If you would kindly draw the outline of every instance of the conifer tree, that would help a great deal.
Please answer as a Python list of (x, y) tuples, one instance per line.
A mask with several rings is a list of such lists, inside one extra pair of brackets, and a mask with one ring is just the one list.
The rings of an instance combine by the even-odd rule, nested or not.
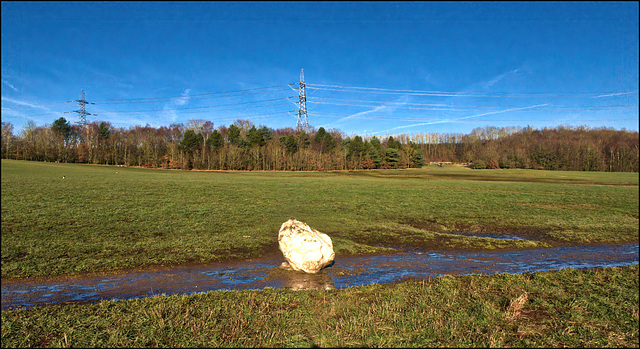
[(387, 148), (385, 152), (385, 160), (386, 164), (393, 168), (397, 168), (401, 158), (399, 152), (394, 148)]
[(61, 117), (55, 121), (51, 127), (51, 129), (62, 136), (65, 140), (70, 138), (71, 134), (71, 128), (70, 123), (63, 117)]
[(192, 152), (195, 149), (200, 147), (203, 142), (203, 138), (202, 134), (197, 134), (192, 130), (187, 130), (184, 134), (183, 138), (180, 142), (179, 147), (183, 150), (188, 153)]
[(241, 131), (239, 127), (238, 127), (234, 124), (233, 124), (228, 128), (227, 133), (227, 142), (230, 144), (242, 147), (244, 145), (244, 141), (241, 138)]
[(295, 153), (298, 149), (298, 143), (295, 137), (296, 136), (291, 135), (286, 138), (285, 144), (287, 152), (291, 153)]
[(213, 151), (215, 151), (221, 147), (222, 147), (224, 141), (221, 132), (220, 134), (217, 130), (213, 130), (213, 131), (207, 140), (206, 143)]

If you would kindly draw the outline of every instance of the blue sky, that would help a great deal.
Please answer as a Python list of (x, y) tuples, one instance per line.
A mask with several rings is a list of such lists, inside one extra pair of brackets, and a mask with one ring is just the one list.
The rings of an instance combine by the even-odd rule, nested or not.
[(402, 133), (468, 133), (476, 127), (531, 126), (537, 128), (566, 125), (638, 130), (639, 15), (637, 2), (183, 2), (2, 2), (2, 122), (10, 122), (18, 134), (29, 119), (39, 126), (52, 124), (60, 116), (76, 123), (78, 105), (66, 102), (79, 99), (83, 89), (90, 104), (88, 121), (107, 121), (117, 128), (137, 125), (166, 126), (194, 119), (211, 120), (217, 127), (241, 118), (272, 128), (296, 127), (298, 85), (300, 70), (304, 69), (310, 126), (341, 129), (346, 135), (383, 135)]

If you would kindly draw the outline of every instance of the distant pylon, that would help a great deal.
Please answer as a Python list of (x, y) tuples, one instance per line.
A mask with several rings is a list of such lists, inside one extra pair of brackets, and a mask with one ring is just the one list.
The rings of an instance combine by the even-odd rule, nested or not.
[[(83, 88), (81, 91), (81, 99), (79, 100), (68, 101), (67, 103), (76, 102), (78, 102), (79, 106), (79, 110), (71, 111), (77, 113), (78, 113), (78, 119), (79, 119), (76, 123), (82, 125), (80, 126), (86, 127), (87, 122), (86, 121), (86, 116), (91, 115), (97, 116), (97, 114), (92, 114), (87, 112), (85, 108), (86, 103), (87, 104), (94, 104), (96, 103), (87, 102), (85, 99), (85, 94)], [(67, 112), (65, 113), (69, 113), (71, 112)]]
[(307, 111), (306, 104), (306, 92), (304, 78), (304, 72), (301, 68), (299, 87), (299, 100), (298, 107), (299, 105), (296, 130), (300, 132), (303, 128), (306, 133), (309, 133), (309, 127)]

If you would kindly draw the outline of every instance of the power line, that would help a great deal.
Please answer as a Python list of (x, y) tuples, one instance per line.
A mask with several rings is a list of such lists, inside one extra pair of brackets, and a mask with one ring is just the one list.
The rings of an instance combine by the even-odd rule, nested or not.
[[(500, 92), (473, 92), (451, 91), (410, 90), (404, 89), (375, 88), (371, 87), (361, 87), (334, 85), (309, 84), (306, 86), (319, 90), (328, 90), (354, 92), (406, 94), (415, 95), (446, 96), (484, 97), (504, 97), (511, 96), (515, 97), (528, 96), (572, 96), (612, 95), (636, 93), (639, 91), (625, 91), (603, 92), (530, 92), (526, 93)], [(350, 90), (366, 90), (364, 91), (348, 91)]]
[[(344, 104), (321, 102), (315, 102), (315, 100), (333, 100), (350, 102), (379, 103), (385, 105), (391, 105), (392, 108), (400, 108), (405, 105), (426, 106), (448, 108), (466, 108), (458, 110), (463, 110), (481, 108), (515, 108), (521, 106), (507, 105), (461, 105), (449, 104), (427, 103), (392, 102), (369, 100), (343, 99), (341, 98), (317, 97), (309, 97), (309, 103), (342, 105), (351, 105), (353, 104)], [(618, 107), (622, 108), (627, 107), (638, 107), (638, 105), (613, 105), (611, 106), (549, 106), (544, 108), (552, 109), (556, 108), (597, 107)], [(381, 105), (352, 105), (354, 106), (377, 107)], [(435, 109), (438, 110), (450, 110), (448, 109)]]
[[(451, 120), (451, 118), (437, 118), (439, 119), (424, 117), (391, 117), (387, 115), (375, 115), (367, 114), (360, 116), (351, 116), (352, 118), (361, 119), (389, 120), (392, 121), (440, 121)], [(349, 117), (348, 115), (344, 115), (328, 113), (312, 113), (310, 114), (316, 117), (320, 117), (341, 118)], [(500, 120), (493, 119), (489, 120), (485, 120), (486, 122), (503, 121), (532, 122), (542, 120), (544, 119), (526, 119)], [(616, 119), (606, 119), (590, 120), (584, 119), (579, 121), (623, 121), (621, 120), (629, 121), (638, 119), (614, 118)], [(553, 121), (558, 119), (556, 118), (552, 119), (548, 119), (545, 121)], [(533, 111), (531, 110), (517, 110), (520, 112), (529, 111)], [(482, 121), (482, 119), (476, 119), (475, 123), (476, 121)]]
[(192, 99), (193, 95), (188, 95), (177, 97), (170, 97), (168, 98), (162, 97), (162, 99), (153, 100), (137, 101), (108, 102), (103, 102), (98, 104), (104, 105), (123, 104), (129, 104), (152, 103), (165, 103), (170, 102), (174, 100), (186, 100), (190, 101), (212, 99), (230, 98), (237, 97), (241, 97), (271, 93), (283, 91), (289, 91), (286, 89), (280, 89), (278, 90), (266, 91), (250, 93), (241, 94), (225, 96), (217, 96), (205, 97), (193, 98)]
[[(127, 113), (150, 112), (156, 112), (175, 111), (195, 109), (202, 109), (222, 107), (226, 106), (243, 105), (255, 103), (267, 102), (272, 101), (285, 100), (289, 97), (283, 97), (281, 98), (277, 98), (271, 99), (246, 102), (226, 104), (206, 106), (192, 107), (179, 108), (157, 109), (137, 110), (117, 111), (117, 113)], [(269, 107), (283, 105), (288, 105), (288, 103), (283, 103), (279, 104), (262, 106), (256, 106), (240, 108), (220, 109), (223, 110), (236, 110), (256, 108), (265, 107)]]
[[(272, 116), (269, 115), (274, 115), (283, 114), (283, 112), (273, 112), (275, 113), (255, 114), (249, 115), (245, 115), (238, 117), (238, 116), (223, 118), (215, 118), (212, 120), (219, 120), (217, 121), (224, 120), (235, 120), (239, 118), (247, 118), (264, 119), (268, 118), (269, 119), (273, 118), (290, 117), (290, 115)], [(268, 116), (270, 117), (265, 117)]]
[[(255, 106), (257, 107), (237, 108), (223, 109), (217, 110), (213, 110), (214, 112), (223, 111), (231, 111), (242, 110), (260, 108), (264, 108), (264, 106)], [(173, 109), (159, 110), (155, 110), (152, 112), (172, 112), (179, 111), (187, 109), (196, 109), (199, 107), (196, 107), (192, 108), (186, 108), (177, 110)], [(184, 114), (201, 113), (204, 111), (186, 111), (182, 112), (177, 113), (179, 114)], [(283, 103), (282, 104), (272, 105), (275, 106), (280, 106), (287, 105), (289, 104)], [(105, 112), (104, 113), (118, 114), (121, 112)], [(150, 111), (137, 111), (139, 112), (143, 112), (147, 113)], [(287, 111), (282, 111), (282, 113), (289, 112)], [(131, 113), (137, 113), (135, 112), (128, 112)]]
[[(163, 109), (138, 109), (134, 107), (130, 110), (106, 112), (101, 112), (113, 115), (128, 113), (162, 113), (166, 112), (178, 114), (231, 112), (263, 108), (266, 113), (262, 113), (236, 116), (232, 118), (249, 118), (276, 115), (291, 116), (287, 113), (297, 113), (296, 129), (310, 132), (309, 117), (325, 117), (403, 121), (434, 121), (425, 116), (419, 116), (420, 112), (439, 111), (449, 112), (478, 110), (483, 116), (510, 111), (492, 110), (502, 108), (516, 108), (512, 111), (556, 111), (560, 112), (583, 111), (611, 111), (638, 108), (638, 105), (593, 105), (595, 100), (587, 105), (578, 106), (542, 104), (532, 107), (508, 105), (463, 105), (436, 103), (401, 102), (365, 99), (309, 96), (318, 91), (336, 91), (347, 96), (352, 96), (356, 93), (391, 94), (404, 96), (459, 97), (489, 97), (493, 98), (510, 97), (590, 97), (595, 98), (637, 93), (637, 91), (595, 92), (559, 92), (555, 93), (545, 92), (520, 93), (510, 92), (467, 92), (418, 90), (315, 84), (305, 84), (303, 68), (300, 70), (300, 82), (286, 84), (230, 91), (163, 97), (149, 97), (122, 99), (108, 99), (91, 102), (85, 101), (83, 89), (80, 100), (70, 101), (79, 103), (79, 108), (73, 113), (78, 113), (81, 124), (86, 125), (86, 117), (93, 114), (87, 112), (85, 104), (114, 105), (118, 104), (167, 103)], [(338, 106), (372, 108), (355, 114), (345, 115), (311, 111), (307, 109), (307, 102), (320, 108), (330, 110), (339, 108), (323, 108), (319, 106)], [(297, 91), (297, 96), (269, 98), (251, 101), (241, 101), (250, 96), (276, 93), (290, 89)], [(221, 104), (177, 107), (193, 101), (225, 98), (236, 98)], [(415, 110), (399, 116), (385, 115), (384, 109), (398, 109)], [(289, 103), (295, 104), (298, 110), (290, 111), (269, 112)], [(55, 115), (61, 112), (52, 112), (20, 117), (26, 118), (43, 115)], [(297, 103), (290, 99), (297, 97)], [(276, 103), (279, 101), (288, 101), (288, 103)], [(344, 111), (350, 108), (340, 108)]]
[[(238, 120), (236, 119), (274, 119), (279, 118), (290, 117), (292, 116), (283, 112), (274, 112), (272, 113), (255, 114), (243, 115), (238, 115), (231, 117), (218, 117), (208, 118), (208, 120), (213, 121)], [(190, 112), (186, 112), (183, 114), (187, 114)]]
[[(587, 110), (612, 110), (618, 108), (637, 108), (637, 105), (627, 105), (623, 106), (550, 106), (538, 107), (541, 109), (564, 109)], [(456, 108), (436, 107), (420, 107), (396, 106), (394, 105), (389, 108), (398, 109), (423, 110), (455, 111), (467, 111), (479, 108), (504, 108), (508, 106), (501, 106), (497, 107), (493, 106), (480, 106), (472, 108), (454, 107)], [(360, 104), (338, 103), (319, 102), (313, 101), (309, 101), (309, 103), (316, 104), (346, 106), (367, 107), (371, 108), (386, 107), (385, 105), (366, 105)]]
[[(106, 111), (102, 112), (102, 115), (105, 116), (116, 114), (127, 113), (140, 113), (169, 112), (173, 112), (180, 111), (179, 114), (185, 114), (200, 113), (203, 111), (182, 111), (184, 110), (204, 108), (210, 108), (208, 107), (189, 107), (191, 108), (171, 109), (167, 109), (128, 111), (125, 112), (121, 111)], [(282, 103), (278, 104), (264, 106), (256, 106), (241, 108), (228, 108), (226, 109), (212, 110), (216, 112), (223, 111), (231, 111), (261, 108), (274, 107), (279, 106), (290, 105), (287, 103)], [(27, 118), (36, 116), (53, 115), (64, 113), (70, 113), (68, 112), (52, 112), (46, 113), (32, 115), (16, 116), (2, 116), (9, 118)], [(243, 116), (237, 116), (234, 118), (243, 117), (250, 117), (255, 115), (247, 115)], [(280, 111), (279, 113), (288, 113), (291, 111)], [(89, 115), (98, 115), (96, 114), (86, 114)], [(276, 113), (271, 113), (266, 115), (274, 114)], [(257, 114), (260, 115), (264, 115), (266, 114)]]
[[(220, 92), (217, 92), (198, 94), (186, 96), (184, 95), (177, 96), (159, 97), (149, 97), (139, 98), (123, 99), (101, 100), (96, 101), (96, 103), (115, 102), (134, 101), (151, 100), (170, 99), (181, 98), (190, 97), (188, 98), (195, 97), (224, 94), (237, 93), (266, 89), (288, 86), (298, 84), (296, 83), (291, 83), (293, 84), (275, 85), (276, 86), (261, 87), (249, 89)], [(274, 91), (260, 92), (261, 93), (267, 93), (280, 91), (279, 89)], [(222, 96), (218, 98), (234, 97), (232, 96)], [(285, 88), (281, 90), (286, 90)], [(245, 95), (250, 95), (249, 93)]]

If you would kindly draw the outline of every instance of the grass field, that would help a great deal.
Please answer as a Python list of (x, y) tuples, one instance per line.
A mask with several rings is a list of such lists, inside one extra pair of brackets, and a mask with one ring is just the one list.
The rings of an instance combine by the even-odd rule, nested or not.
[[(277, 235), (280, 225), (292, 216), (331, 236), (337, 255), (385, 251), (383, 246), (406, 245), (425, 248), (456, 249), (532, 248), (569, 244), (607, 243), (638, 241), (638, 173), (574, 172), (522, 170), (473, 170), (455, 166), (400, 170), (336, 172), (196, 172), (2, 160), (2, 278), (76, 274), (147, 266), (216, 261), (237, 258), (255, 257), (277, 249)], [(506, 240), (471, 237), (467, 233), (523, 236), (529, 240)]]
[[(217, 261), (258, 256), (276, 251), (278, 227), (291, 216), (332, 237), (337, 255), (386, 252), (385, 246), (411, 246), (429, 249), (498, 249), (638, 241), (638, 173), (573, 172), (518, 170), (472, 170), (455, 166), (400, 170), (341, 172), (207, 172), (160, 170), (2, 160), (2, 279), (74, 274), (119, 270), (162, 264)], [(124, 301), (49, 306), (24, 310), (2, 311), (2, 347), (221, 347), (298, 347), (302, 346), (457, 347), (638, 347), (638, 264), (629, 267), (556, 271), (510, 275), (444, 277), (334, 290), (299, 291), (267, 289), (260, 291), (224, 291), (191, 295), (150, 297)], [(504, 240), (473, 237), (469, 234), (522, 236), (529, 240)]]

